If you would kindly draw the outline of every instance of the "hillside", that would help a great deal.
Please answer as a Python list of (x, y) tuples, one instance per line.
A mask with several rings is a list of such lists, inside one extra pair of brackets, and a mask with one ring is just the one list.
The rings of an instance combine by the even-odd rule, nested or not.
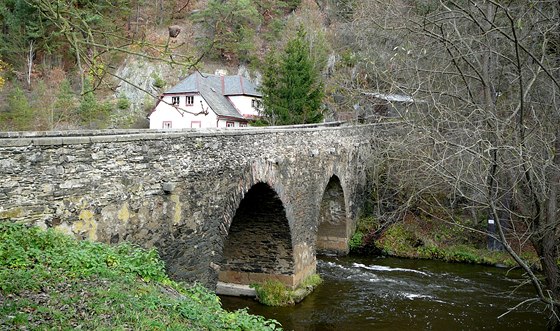
[(0, 222), (0, 329), (80, 329), (91, 330), (102, 329), (167, 330), (282, 330), (277, 322), (248, 314), (245, 310), (226, 312), (221, 308), (219, 298), (201, 286), (176, 283), (166, 276), (163, 263), (154, 250), (147, 251), (127, 244), (113, 246), (85, 241), (79, 241), (51, 230), (45, 231), (38, 228), (29, 228), (23, 225)]
[(401, 14), (389, 12), (394, 8), (416, 15), (420, 1), (414, 0), (382, 4), (365, 0), (182, 0), (146, 2), (142, 0), (98, 1), (65, 0), (67, 9), (60, 11), (52, 2), (33, 0), (10, 0), (0, 3), (0, 64), (0, 76), (6, 82), (0, 90), (0, 130), (55, 130), (89, 128), (147, 128), (146, 115), (152, 110), (160, 93), (195, 70), (211, 73), (220, 70), (245, 76), (257, 84), (261, 83), (267, 54), (279, 54), (301, 25), (305, 30), (310, 47), (312, 60), (320, 73), (325, 92), (322, 109), (326, 120), (344, 119), (357, 115), (371, 115), (377, 111), (371, 92), (391, 93), (401, 92), (390, 75), (396, 72), (394, 49), (404, 42), (397, 33), (392, 33), (378, 25), (387, 16)]
[[(82, 1), (58, 14), (53, 4), (32, 0), (10, 0), (0, 4), (0, 20), (2, 26), (0, 58), (6, 65), (0, 68), (5, 83), (0, 93), (0, 130), (51, 130), (89, 128), (134, 128), (147, 126), (146, 115), (152, 109), (159, 94), (194, 70), (213, 73), (218, 68), (232, 74), (242, 74), (259, 84), (265, 55), (272, 50), (280, 49), (293, 34), (300, 24), (304, 25), (310, 40), (315, 63), (328, 82), (327, 71), (332, 73), (336, 57), (336, 35), (338, 11), (343, 9), (332, 8), (345, 2), (298, 0), (275, 1), (267, 0), (250, 1), (238, 0), (225, 2), (197, 0), (143, 2), (139, 0), (120, 1), (117, 6), (108, 1)], [(180, 32), (173, 38), (169, 33), (169, 29)], [(35, 22), (29, 22), (28, 17), (35, 17)]]

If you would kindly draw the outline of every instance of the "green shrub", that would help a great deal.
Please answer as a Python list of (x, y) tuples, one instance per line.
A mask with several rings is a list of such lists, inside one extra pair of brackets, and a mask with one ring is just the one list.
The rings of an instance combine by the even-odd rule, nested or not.
[(294, 304), (294, 299), (292, 295), (292, 291), (285, 286), (284, 284), (277, 280), (268, 280), (258, 285), (254, 285), (258, 300), (262, 303), (269, 306), (284, 306)]
[(408, 229), (404, 224), (399, 223), (391, 226), (386, 230), (382, 238), (378, 242), (378, 244), (385, 254), (406, 257), (415, 257), (416, 253), (416, 247), (418, 239), (414, 232)]
[(300, 286), (300, 287), (309, 288), (307, 287), (315, 288), (321, 284), (322, 284), (323, 280), (320, 276), (319, 274), (315, 274), (308, 276), (302, 283)]
[(30, 104), (27, 96), (22, 88), (16, 85), (8, 94), (7, 99), (6, 111), (0, 110), (0, 125), (5, 126), (4, 129), (11, 130), (30, 130), (33, 126), (33, 121), (36, 115), (34, 110)]
[(130, 101), (125, 96), (121, 96), (117, 101), (117, 107), (122, 110), (125, 110), (130, 108)]
[(356, 54), (353, 50), (349, 49), (346, 49), (340, 53), (340, 61), (342, 66), (349, 67), (354, 67), (358, 62), (358, 58)]
[(438, 247), (434, 245), (427, 245), (425, 246), (417, 247), (418, 257), (428, 259), (443, 259), (445, 256), (445, 252), (441, 249)]
[(360, 231), (356, 231), (352, 236), (350, 240), (349, 245), (350, 251), (355, 251), (362, 247), (363, 243), (364, 236), (362, 232)]
[(284, 30), (286, 24), (284, 19), (280, 18), (273, 18), (268, 25), (269, 30), (264, 36), (265, 39), (270, 42), (271, 41), (279, 40), (282, 35), (282, 33)]
[(478, 263), (482, 261), (480, 254), (476, 249), (462, 245), (458, 245), (449, 248), (446, 252), (444, 260), (455, 262), (472, 263)]
[(358, 220), (357, 227), (357, 231), (364, 233), (368, 233), (376, 231), (378, 231), (380, 227), (380, 223), (378, 219), (372, 216), (368, 216), (366, 217), (362, 217)]
[(269, 126), (270, 124), (264, 119), (260, 118), (255, 120), (254, 120), (249, 123), (251, 125), (249, 126), (258, 127)]
[(151, 74), (151, 78), (152, 77), (154, 81), (152, 83), (153, 86), (159, 89), (163, 88), (166, 84), (164, 80), (156, 73), (155, 72)]
[(258, 301), (269, 306), (285, 306), (292, 305), (302, 300), (318, 286), (323, 282), (322, 278), (317, 274), (313, 274), (304, 279), (298, 287), (294, 290), (287, 287), (284, 284), (277, 280), (268, 280), (260, 284), (256, 284), (252, 285), (256, 292)]

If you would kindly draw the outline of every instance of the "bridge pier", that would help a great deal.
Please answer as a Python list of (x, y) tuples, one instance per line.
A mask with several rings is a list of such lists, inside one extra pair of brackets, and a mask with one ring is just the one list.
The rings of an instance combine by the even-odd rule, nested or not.
[(284, 206), (275, 191), (267, 184), (261, 182), (254, 185), (247, 193), (241, 202), (232, 221), (229, 231), (224, 243), (222, 264), (218, 276), (218, 281), (223, 283), (241, 285), (249, 285), (263, 282), (269, 280), (277, 280), (293, 290), (308, 276), (316, 272), (316, 264), (312, 247), (304, 243), (293, 245), (291, 232)]

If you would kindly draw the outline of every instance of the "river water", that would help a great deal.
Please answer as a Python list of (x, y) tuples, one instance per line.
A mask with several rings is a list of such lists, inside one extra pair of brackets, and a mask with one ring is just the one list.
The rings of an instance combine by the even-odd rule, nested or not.
[(301, 303), (292, 307), (266, 307), (248, 298), (221, 297), (224, 308), (231, 310), (248, 307), (249, 312), (278, 320), (285, 330), (399, 330), (542, 330), (546, 328), (546, 315), (541, 304), (525, 304), (505, 316), (500, 316), (526, 299), (535, 296), (530, 285), (521, 286), (521, 272), (492, 267), (463, 264), (454, 264), (435, 261), (388, 258), (346, 257), (333, 258), (323, 257), (318, 260), (318, 270), (325, 282)]

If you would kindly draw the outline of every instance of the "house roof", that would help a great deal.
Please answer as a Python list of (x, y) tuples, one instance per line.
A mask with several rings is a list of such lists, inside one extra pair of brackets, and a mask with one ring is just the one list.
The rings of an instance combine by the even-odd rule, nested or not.
[(197, 74), (200, 75), (199, 73), (194, 73), (189, 76), (185, 79), (180, 82), (169, 90), (164, 93), (165, 94), (182, 93), (195, 93), (199, 92), (198, 88), (197, 79)]
[(228, 96), (233, 95), (246, 95), (253, 96), (262, 97), (261, 93), (257, 91), (256, 86), (253, 84), (246, 78), (242, 76), (223, 76), (224, 86), (224, 92), (223, 90), (224, 95)]
[(163, 94), (199, 93), (205, 100), (213, 111), (219, 116), (229, 117), (245, 119), (236, 109), (226, 96), (242, 95), (255, 96), (259, 97), (262, 96), (257, 90), (254, 84), (244, 77), (240, 76), (222, 76), (207, 74), (203, 74), (195, 72)]

